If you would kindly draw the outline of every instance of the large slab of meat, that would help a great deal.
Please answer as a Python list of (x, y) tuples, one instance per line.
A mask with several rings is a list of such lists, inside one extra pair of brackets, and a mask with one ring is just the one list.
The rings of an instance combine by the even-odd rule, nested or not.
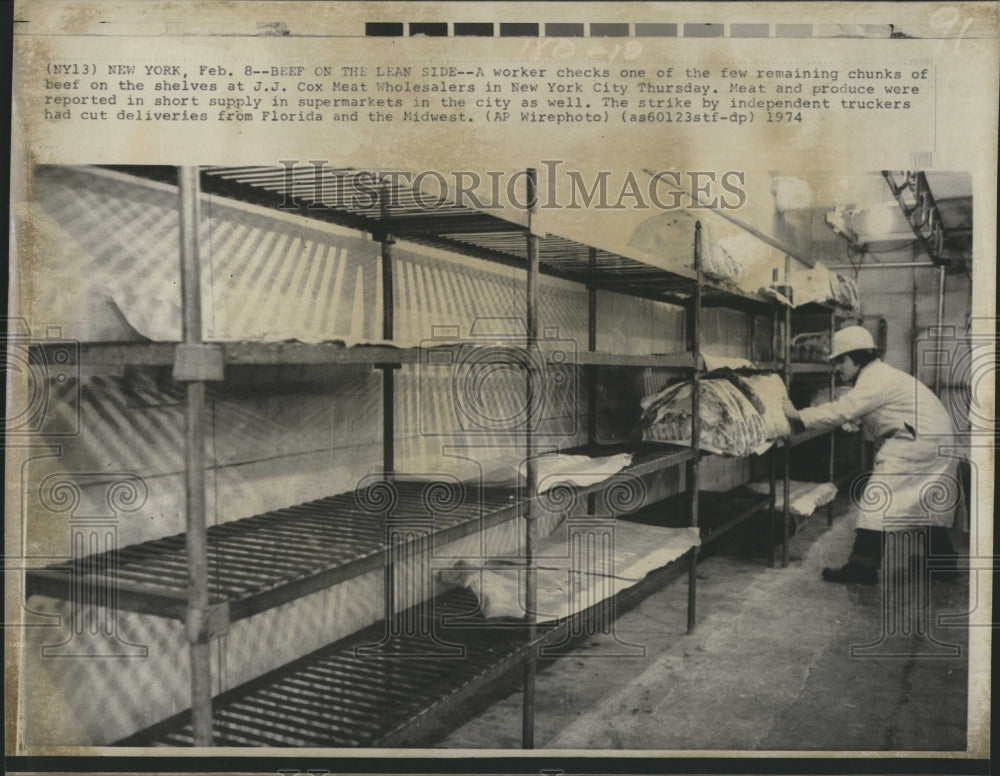
[[(699, 445), (701, 449), (718, 454), (734, 456), (745, 456), (765, 450), (775, 439), (789, 435), (791, 430), (781, 408), (782, 399), (788, 395), (784, 384), (776, 374), (739, 374), (727, 368), (708, 373), (701, 381), (699, 415), (701, 422)], [(643, 440), (691, 444), (691, 381), (684, 381), (669, 386), (658, 393), (644, 398), (641, 402), (643, 412), (640, 422)]]

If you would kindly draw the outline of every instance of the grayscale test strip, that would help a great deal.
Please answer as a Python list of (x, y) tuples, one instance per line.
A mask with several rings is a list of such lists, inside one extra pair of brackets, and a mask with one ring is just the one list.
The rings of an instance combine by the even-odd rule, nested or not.
[(515, 37), (574, 38), (852, 38), (896, 38), (892, 25), (826, 24), (794, 23), (638, 22), (404, 22), (366, 22), (364, 34), (368, 37)]

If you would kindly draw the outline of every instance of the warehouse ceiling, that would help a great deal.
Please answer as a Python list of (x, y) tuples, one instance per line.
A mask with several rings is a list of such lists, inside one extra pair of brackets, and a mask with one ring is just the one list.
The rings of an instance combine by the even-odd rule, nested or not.
[[(921, 172), (933, 200), (942, 238), (935, 250), (917, 235), (883, 171), (836, 175), (827, 173), (801, 174), (747, 172), (743, 174), (744, 201), (736, 209), (714, 208), (688, 212), (715, 228), (718, 237), (728, 237), (732, 231), (759, 232), (787, 248), (786, 252), (805, 261), (855, 266), (886, 261), (933, 261), (951, 267), (971, 261), (972, 244), (972, 179), (964, 172)], [(613, 241), (619, 245), (635, 245), (632, 237), (663, 212), (635, 209), (555, 210), (542, 214), (547, 222), (564, 224), (570, 233), (585, 234), (598, 241)], [(907, 172), (890, 173), (895, 181), (904, 182)]]
[(925, 254), (930, 261), (946, 266), (955, 266), (971, 260), (973, 215), (971, 176), (966, 173), (946, 172), (905, 172), (899, 171), (844, 178), (839, 191), (833, 196), (809, 203), (811, 207), (825, 212), (825, 221), (861, 263), (874, 263), (887, 254), (907, 250)]
[[(737, 208), (710, 207), (690, 212), (695, 218), (714, 223), (719, 236), (752, 230), (771, 238), (808, 263), (817, 260), (829, 263), (848, 261), (855, 266), (897, 259), (903, 253), (911, 260), (930, 260), (952, 268), (972, 260), (972, 176), (963, 172), (869, 172), (857, 174), (740, 173), (744, 197)], [(641, 205), (628, 191), (658, 191), (660, 202), (673, 202), (682, 209), (691, 204), (690, 196), (670, 198), (685, 193), (685, 177), (673, 193), (668, 182), (654, 182), (649, 171), (635, 172), (636, 190), (627, 187), (618, 173), (607, 180), (611, 206), (567, 206), (565, 191), (561, 189), (554, 208), (546, 201), (547, 186), (540, 186), (541, 205), (536, 218), (542, 231), (573, 235), (580, 243), (596, 246), (612, 254), (629, 255), (635, 248), (633, 237), (652, 218), (663, 215), (661, 206)], [(236, 198), (272, 196), (283, 191), (284, 171), (273, 168), (205, 168), (204, 183), (240, 188)], [(523, 224), (524, 213), (510, 207), (478, 213), (465, 206), (435, 211), (435, 227), (444, 228), (444, 221), (467, 222), (472, 229), (492, 232), (511, 219), (516, 232)], [(365, 213), (322, 208), (308, 211), (310, 216), (362, 229), (371, 228)], [(173, 167), (154, 168), (126, 168), (122, 171), (167, 181), (174, 177)], [(305, 166), (296, 172), (296, 192), (309, 191), (314, 171)], [(915, 181), (919, 175), (921, 191), (905, 189), (908, 181)], [(926, 213), (921, 196), (933, 202), (933, 217)], [(421, 214), (400, 212), (389, 214), (395, 219)], [(715, 191), (729, 197), (732, 190), (722, 190), (717, 179)], [(334, 176), (345, 171), (330, 168), (323, 173)], [(480, 251), (499, 247), (492, 244), (475, 246)], [(723, 216), (725, 221), (706, 215), (709, 211)], [(426, 222), (426, 214), (416, 220)]]

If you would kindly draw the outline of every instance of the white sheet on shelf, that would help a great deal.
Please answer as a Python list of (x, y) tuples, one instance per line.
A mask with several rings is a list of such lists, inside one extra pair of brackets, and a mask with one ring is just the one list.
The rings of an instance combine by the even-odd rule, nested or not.
[(704, 367), (706, 371), (713, 371), (713, 370), (726, 367), (732, 369), (745, 368), (751, 368), (755, 365), (747, 359), (737, 357), (719, 356), (713, 355), (702, 351), (701, 355), (704, 363)]
[[(156, 342), (179, 342), (182, 338), (182, 314), (179, 305), (171, 301), (155, 298), (138, 298), (123, 289), (116, 289), (102, 294), (113, 312), (135, 337)], [(238, 341), (263, 343), (298, 342), (306, 344), (335, 343), (348, 347), (363, 345), (373, 345), (394, 347), (399, 345), (391, 340), (365, 338), (339, 335), (333, 339), (314, 330), (284, 328), (279, 331), (264, 331), (252, 337), (241, 336), (235, 339), (225, 333), (221, 335), (210, 332), (205, 335), (205, 341), (210, 342)]]
[[(605, 457), (594, 458), (582, 455), (570, 455), (558, 453), (550, 453), (538, 457), (536, 471), (537, 491), (540, 495), (555, 487), (563, 485), (578, 487), (584, 487), (600, 483), (630, 465), (632, 458), (631, 454), (623, 453)], [(519, 469), (519, 474), (522, 479), (526, 477), (526, 463), (522, 463)]]
[[(837, 486), (833, 483), (827, 482), (821, 483), (813, 482), (789, 481), (789, 511), (793, 514), (803, 517), (809, 517), (818, 508), (831, 502), (837, 496)], [(755, 492), (766, 495), (769, 491), (769, 485), (765, 482), (754, 482), (747, 486)], [(776, 487), (776, 508), (783, 509), (784, 501), (783, 488), (779, 483)]]
[[(698, 528), (668, 528), (608, 519), (605, 527), (590, 525), (582, 532), (574, 532), (570, 521), (541, 543), (537, 589), (537, 620), (545, 622), (568, 617), (608, 598), (640, 581), (650, 572), (678, 558), (700, 543)], [(488, 569), (460, 561), (452, 568), (440, 572), (441, 581), (472, 590), (479, 599), (486, 618), (523, 618), (525, 614), (525, 567), (523, 563), (509, 563)], [(582, 548), (598, 552), (578, 552)]]

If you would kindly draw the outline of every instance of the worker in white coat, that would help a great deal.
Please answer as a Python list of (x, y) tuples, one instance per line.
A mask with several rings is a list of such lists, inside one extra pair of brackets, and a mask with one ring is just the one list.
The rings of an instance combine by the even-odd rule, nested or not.
[(956, 556), (946, 529), (952, 525), (958, 500), (957, 459), (941, 453), (941, 448), (951, 444), (954, 431), (948, 412), (931, 390), (911, 376), (880, 361), (870, 333), (864, 327), (854, 326), (835, 331), (829, 359), (840, 382), (853, 385), (850, 391), (835, 401), (799, 410), (786, 398), (784, 406), (786, 416), (808, 428), (834, 427), (859, 419), (868, 435), (876, 441), (877, 448), (872, 475), (852, 508), (857, 521), (855, 541), (849, 561), (843, 567), (823, 569), (823, 578), (830, 582), (876, 584), (881, 563), (883, 531), (925, 530), (935, 555), (942, 555), (954, 562)]

